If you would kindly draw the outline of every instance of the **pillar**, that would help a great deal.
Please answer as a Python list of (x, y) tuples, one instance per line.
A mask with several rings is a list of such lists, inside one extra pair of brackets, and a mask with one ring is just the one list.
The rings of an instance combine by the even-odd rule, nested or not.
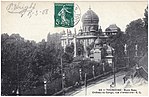
[(86, 47), (85, 40), (83, 46), (84, 44), (84, 55), (87, 59), (88, 57), (88, 53)]
[(67, 35), (66, 41), (66, 45), (70, 44), (69, 43), (68, 36), (68, 28), (67, 31), (66, 35)]
[(77, 50), (76, 45), (76, 27), (74, 30), (74, 57), (76, 57), (76, 53), (77, 51), (76, 48)]

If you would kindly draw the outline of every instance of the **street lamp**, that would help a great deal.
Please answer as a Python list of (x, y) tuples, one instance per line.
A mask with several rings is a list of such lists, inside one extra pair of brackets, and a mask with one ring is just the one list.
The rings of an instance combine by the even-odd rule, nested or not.
[(64, 86), (65, 74), (63, 71), (63, 66), (62, 59), (62, 55), (61, 58), (61, 69), (62, 81), (62, 90), (64, 95), (65, 95), (64, 88)]
[(19, 72), (19, 63), (18, 59), (19, 55), (18, 57), (19, 53), (18, 51), (19, 51), (18, 45), (20, 44), (17, 44), (16, 46), (17, 48), (16, 53), (17, 65), (16, 63), (17, 69), (17, 86), (16, 95), (20, 95), (20, 85)]
[(138, 57), (138, 45), (136, 43), (135, 48), (135, 56)]
[(111, 55), (107, 55), (109, 56), (106, 56), (106, 58), (109, 64), (109, 66), (113, 67), (113, 71), (114, 79), (114, 86), (116, 86), (116, 82), (115, 73), (115, 63), (113, 62), (114, 58), (115, 57)]
[(92, 66), (93, 72), (92, 71), (93, 74), (93, 80), (95, 77), (95, 72), (94, 65)]
[(127, 55), (127, 45), (125, 43), (124, 48), (125, 55)]
[(127, 49), (128, 45), (127, 47), (127, 44), (124, 45), (124, 50), (126, 57), (124, 58), (127, 58), (128, 62), (126, 65), (127, 69), (129, 66), (129, 55)]
[(19, 79), (18, 66), (19, 66), (17, 62), (17, 88), (16, 95), (19, 95), (20, 93), (20, 83)]
[(103, 66), (102, 70), (103, 68), (103, 75), (105, 70), (104, 64), (105, 65), (104, 61), (102, 64)]
[(85, 97), (87, 94), (87, 73), (85, 73)]
[(80, 67), (79, 71), (80, 75), (80, 81), (82, 81), (82, 71)]
[(19, 96), (19, 87), (16, 92), (17, 96)]
[(64, 86), (65, 82), (64, 84), (65, 77), (65, 73), (63, 73), (62, 76), (62, 90), (64, 95), (65, 95), (65, 91), (64, 89), (65, 87)]
[(45, 78), (44, 80), (44, 93), (46, 96), (47, 92), (47, 82)]

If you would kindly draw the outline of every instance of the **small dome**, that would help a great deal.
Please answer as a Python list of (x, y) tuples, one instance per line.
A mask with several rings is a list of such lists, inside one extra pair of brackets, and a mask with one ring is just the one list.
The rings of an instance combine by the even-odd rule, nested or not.
[(102, 51), (100, 49), (96, 49), (95, 48), (94, 53), (100, 53)]
[(98, 37), (95, 41), (95, 44), (98, 45), (98, 44), (102, 44), (102, 40)]
[(95, 21), (98, 25), (99, 19), (99, 18), (95, 12), (91, 10), (91, 8), (89, 8), (89, 9), (82, 17), (82, 21), (83, 23), (88, 22), (94, 23), (93, 22), (95, 23)]
[(93, 49), (90, 51), (91, 55), (94, 51), (94, 49)]
[(93, 25), (90, 29), (91, 32), (97, 31), (93, 28)]
[(107, 50), (105, 51), (109, 52), (112, 52), (114, 50), (111, 46), (107, 45)]
[(112, 53), (112, 49), (108, 44), (107, 46), (107, 51), (111, 51)]

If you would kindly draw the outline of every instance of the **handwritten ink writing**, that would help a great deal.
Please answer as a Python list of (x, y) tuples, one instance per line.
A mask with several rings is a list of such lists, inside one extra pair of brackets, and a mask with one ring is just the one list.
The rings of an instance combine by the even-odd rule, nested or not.
[(36, 3), (33, 2), (29, 4), (25, 4), (21, 2), (16, 2), (18, 3), (11, 3), (6, 7), (6, 11), (7, 9), (8, 13), (15, 14), (20, 14), (21, 17), (28, 16), (30, 19), (34, 14), (34, 16), (43, 15), (47, 15), (49, 10), (50, 9), (46, 9), (38, 10), (36, 8)]

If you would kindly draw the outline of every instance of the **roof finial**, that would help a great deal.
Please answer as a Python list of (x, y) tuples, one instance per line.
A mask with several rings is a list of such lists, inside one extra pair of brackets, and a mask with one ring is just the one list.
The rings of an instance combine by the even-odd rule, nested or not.
[(91, 10), (91, 6), (89, 4), (89, 10)]

